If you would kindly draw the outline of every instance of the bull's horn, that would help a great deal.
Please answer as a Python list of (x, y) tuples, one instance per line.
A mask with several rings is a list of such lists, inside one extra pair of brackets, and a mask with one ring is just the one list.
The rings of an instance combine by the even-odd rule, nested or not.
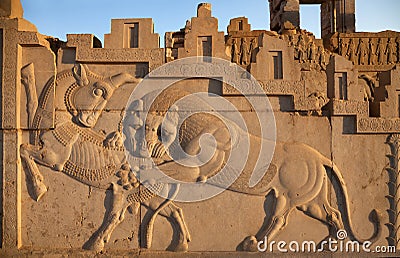
[(112, 85), (116, 88), (117, 88), (126, 83), (138, 83), (142, 80), (141, 79), (133, 77), (133, 76), (127, 73), (121, 73), (110, 77), (109, 79)]
[(86, 65), (78, 64), (76, 64), (73, 68), (72, 70), (74, 78), (75, 78), (79, 86), (85, 86), (89, 84), (89, 81), (87, 77), (87, 71), (88, 69)]

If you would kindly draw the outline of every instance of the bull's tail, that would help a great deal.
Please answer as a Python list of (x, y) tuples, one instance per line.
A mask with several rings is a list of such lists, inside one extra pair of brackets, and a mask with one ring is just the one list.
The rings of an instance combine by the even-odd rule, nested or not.
[(323, 156), (323, 162), (324, 166), (331, 168), (334, 175), (338, 181), (342, 191), (343, 199), (345, 206), (346, 219), (348, 223), (347, 228), (348, 226), (349, 235), (351, 239), (361, 243), (368, 241), (373, 243), (377, 241), (380, 236), (382, 231), (381, 222), (381, 216), (378, 211), (374, 209), (370, 212), (369, 219), (374, 226), (374, 231), (371, 237), (367, 239), (361, 239), (355, 236), (354, 232), (350, 213), (349, 200), (347, 188), (342, 175), (340, 171), (336, 165), (330, 160)]

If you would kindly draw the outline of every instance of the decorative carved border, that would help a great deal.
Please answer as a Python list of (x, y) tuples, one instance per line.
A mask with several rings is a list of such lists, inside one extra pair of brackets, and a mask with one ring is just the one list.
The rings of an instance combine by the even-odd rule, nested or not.
[(369, 117), (367, 118), (363, 118), (357, 117), (357, 133), (396, 133), (400, 131), (400, 118), (373, 118)]
[(399, 165), (400, 155), (400, 134), (392, 134), (387, 138), (387, 143), (390, 147), (391, 154), (386, 154), (389, 160), (389, 164), (386, 168), (389, 175), (389, 181), (388, 183), (389, 193), (387, 197), (389, 201), (390, 208), (388, 209), (389, 217), (389, 222), (390, 223), (386, 224), (389, 230), (389, 235), (387, 238), (389, 245), (396, 246), (396, 249), (400, 249), (400, 217), (399, 219), (400, 211), (400, 207), (399, 203), (400, 199), (400, 170)]
[(355, 115), (363, 117), (368, 117), (368, 102), (364, 101), (346, 100), (341, 100), (333, 99), (332, 102), (332, 115), (334, 116)]
[[(267, 95), (300, 95), (304, 89), (304, 82), (300, 81), (296, 81), (276, 80), (272, 80), (268, 81), (258, 81), (258, 82)], [(223, 95), (235, 95), (239, 94), (239, 92), (229, 85), (224, 84), (223, 87)]]

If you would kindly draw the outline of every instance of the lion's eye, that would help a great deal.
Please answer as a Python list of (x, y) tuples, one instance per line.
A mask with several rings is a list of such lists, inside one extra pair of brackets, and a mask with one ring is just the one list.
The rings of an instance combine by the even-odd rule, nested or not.
[(157, 134), (159, 141), (162, 141), (162, 136), (161, 129), (161, 125), (157, 130)]
[(103, 95), (103, 90), (98, 88), (94, 90), (93, 93), (95, 96), (99, 97)]

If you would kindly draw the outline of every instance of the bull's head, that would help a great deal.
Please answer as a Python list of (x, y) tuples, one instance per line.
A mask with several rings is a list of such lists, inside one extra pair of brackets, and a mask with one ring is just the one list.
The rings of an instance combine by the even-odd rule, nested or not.
[(96, 124), (99, 117), (113, 93), (117, 88), (126, 83), (136, 83), (140, 81), (127, 73), (122, 73), (105, 78), (101, 78), (89, 71), (85, 65), (78, 65), (73, 68), (73, 74), (76, 80), (77, 87), (74, 91), (72, 98), (69, 100), (72, 107), (72, 114), (75, 121), (84, 126), (91, 128)]

